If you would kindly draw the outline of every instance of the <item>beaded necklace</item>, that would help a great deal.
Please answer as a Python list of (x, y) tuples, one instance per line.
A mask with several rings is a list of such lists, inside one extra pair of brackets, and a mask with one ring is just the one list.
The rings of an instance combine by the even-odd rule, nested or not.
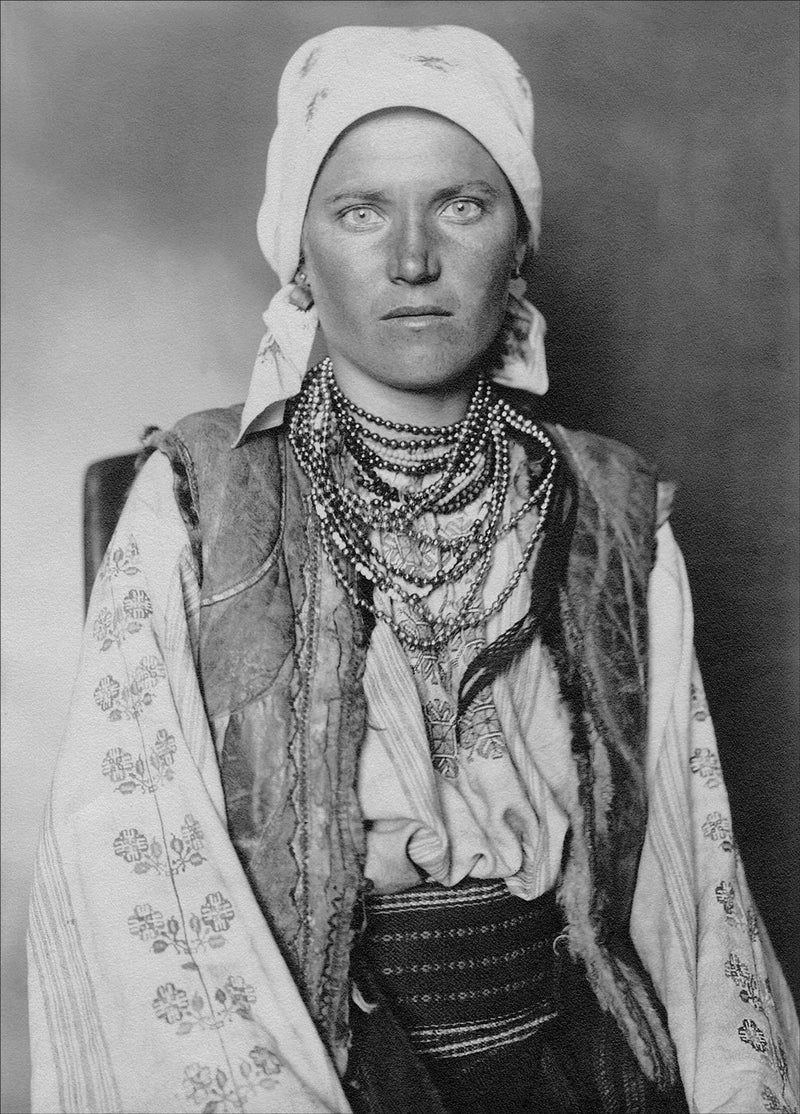
[[(408, 649), (438, 652), (465, 628), (483, 624), (505, 604), (528, 566), (544, 527), (552, 496), (556, 454), (552, 441), (534, 422), (522, 416), (497, 394), (488, 379), (480, 377), (463, 420), (443, 427), (397, 423), (370, 413), (348, 400), (336, 383), (331, 362), (327, 358), (308, 372), (289, 421), (289, 440), (311, 487), (311, 502), (319, 522), (323, 549), (342, 587), (356, 604), (367, 607), (377, 619), (385, 621)], [(507, 522), (502, 522), (510, 478), (509, 435), (511, 429), (534, 441), (543, 449), (539, 481)], [(476, 603), (492, 563), (497, 545), (526, 515), (536, 512), (537, 518), (521, 557), (498, 596), (481, 610)], [(426, 603), (437, 588), (458, 582), (461, 588), (455, 612), (444, 617)], [(353, 572), (402, 605), (407, 617), (401, 621), (373, 601), (373, 591), (359, 592)], [(466, 525), (459, 527), (453, 516), (474, 504)]]

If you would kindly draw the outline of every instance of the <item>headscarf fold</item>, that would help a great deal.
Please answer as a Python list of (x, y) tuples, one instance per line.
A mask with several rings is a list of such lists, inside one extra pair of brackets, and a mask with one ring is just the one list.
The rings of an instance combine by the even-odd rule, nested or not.
[[(299, 262), (303, 220), (317, 174), (331, 146), (344, 130), (368, 114), (388, 108), (417, 108), (431, 111), (461, 126), (483, 145), (505, 174), (529, 221), (529, 246), (536, 248), (540, 229), (541, 179), (533, 153), (534, 109), (529, 83), (508, 51), (481, 32), (457, 26), (386, 28), (353, 26), (334, 29), (301, 45), (287, 65), (279, 86), (277, 126), (269, 146), (265, 192), (257, 222), (259, 245), (282, 284), (263, 317), (267, 329), (257, 355), (239, 435), (277, 425), (282, 421), (284, 401), (298, 392), (307, 367), (318, 323), (316, 308), (300, 309), (290, 301)], [(505, 354), (493, 378), (500, 383), (541, 395), (547, 390), (543, 316), (524, 297), (524, 280), (513, 280), (509, 293)]]

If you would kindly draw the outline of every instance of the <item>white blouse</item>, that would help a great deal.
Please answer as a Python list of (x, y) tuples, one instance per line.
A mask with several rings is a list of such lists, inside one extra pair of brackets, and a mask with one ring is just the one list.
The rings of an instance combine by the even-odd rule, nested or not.
[[(338, 1079), (345, 1064), (331, 1064), (229, 839), (218, 760), (227, 720), (207, 718), (197, 674), (199, 592), (186, 531), (175, 502), (170, 462), (156, 453), (142, 469), (121, 519), (90, 603), (80, 669), (43, 826), (31, 899), (29, 942), (33, 1111), (164, 1111), (341, 1112), (349, 1109)], [(789, 992), (750, 896), (736, 845), (713, 731), (692, 649), (692, 610), (681, 557), (667, 525), (659, 529), (657, 561), (650, 580), (650, 710), (647, 764), (650, 805), (631, 918), (632, 939), (666, 1008), (690, 1109), (697, 1112), (788, 1111), (797, 1109), (797, 1022)], [(534, 645), (525, 660), (524, 703), (510, 701), (502, 680), (491, 686), (500, 729), (489, 732), (483, 754), (459, 756), (456, 778), (434, 774), (419, 690), (408, 661), (383, 623), (376, 624), (365, 677), (371, 723), (358, 784), (369, 830), (367, 872), (385, 889), (410, 885), (422, 871), (446, 883), (468, 874), (505, 878), (515, 893), (531, 898), (554, 883), (566, 825), (559, 801), (569, 794), (572, 773), (565, 723), (546, 656)], [(447, 749), (446, 733), (433, 741)]]

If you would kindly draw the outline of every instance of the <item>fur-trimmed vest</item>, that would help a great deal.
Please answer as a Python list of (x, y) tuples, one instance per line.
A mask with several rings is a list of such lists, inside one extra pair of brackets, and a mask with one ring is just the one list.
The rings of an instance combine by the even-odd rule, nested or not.
[[(149, 446), (167, 453), (173, 463), (178, 500), (192, 537), (201, 581), (199, 672), (206, 707), (220, 756), (229, 830), (254, 891), (323, 1038), (340, 1067), (348, 1044), (349, 965), (357, 907), (364, 883), (365, 836), (356, 791), (358, 761), (367, 718), (362, 679), (369, 635), (364, 615), (332, 577), (320, 578), (323, 554), (307, 482), (281, 429), (255, 433), (234, 449), (242, 407), (190, 415), (170, 433), (153, 435)], [(582, 793), (570, 816), (569, 852), (559, 890), (572, 954), (582, 960), (602, 1006), (613, 1011), (649, 1077), (662, 1081), (674, 1076), (670, 1043), (635, 972), (623, 962), (614, 942), (625, 940), (646, 820), (645, 786), (647, 586), (654, 548), (656, 481), (652, 469), (629, 448), (596, 435), (548, 429), (578, 485), (577, 516), (560, 608), (567, 663), (577, 683), (583, 752), (576, 755)]]

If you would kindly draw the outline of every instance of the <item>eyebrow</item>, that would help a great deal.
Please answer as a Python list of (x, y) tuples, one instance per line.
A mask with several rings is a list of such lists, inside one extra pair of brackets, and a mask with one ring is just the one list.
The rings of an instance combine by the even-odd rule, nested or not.
[[(436, 191), (432, 199), (436, 201), (455, 196), (474, 190), (479, 190), (487, 194), (493, 199), (500, 198), (499, 190), (486, 180), (479, 179), (460, 183), (445, 187)], [(323, 199), (325, 205), (332, 206), (344, 200), (355, 200), (367, 203), (378, 203), (386, 200), (386, 194), (379, 190), (362, 190), (355, 187), (335, 193)]]

